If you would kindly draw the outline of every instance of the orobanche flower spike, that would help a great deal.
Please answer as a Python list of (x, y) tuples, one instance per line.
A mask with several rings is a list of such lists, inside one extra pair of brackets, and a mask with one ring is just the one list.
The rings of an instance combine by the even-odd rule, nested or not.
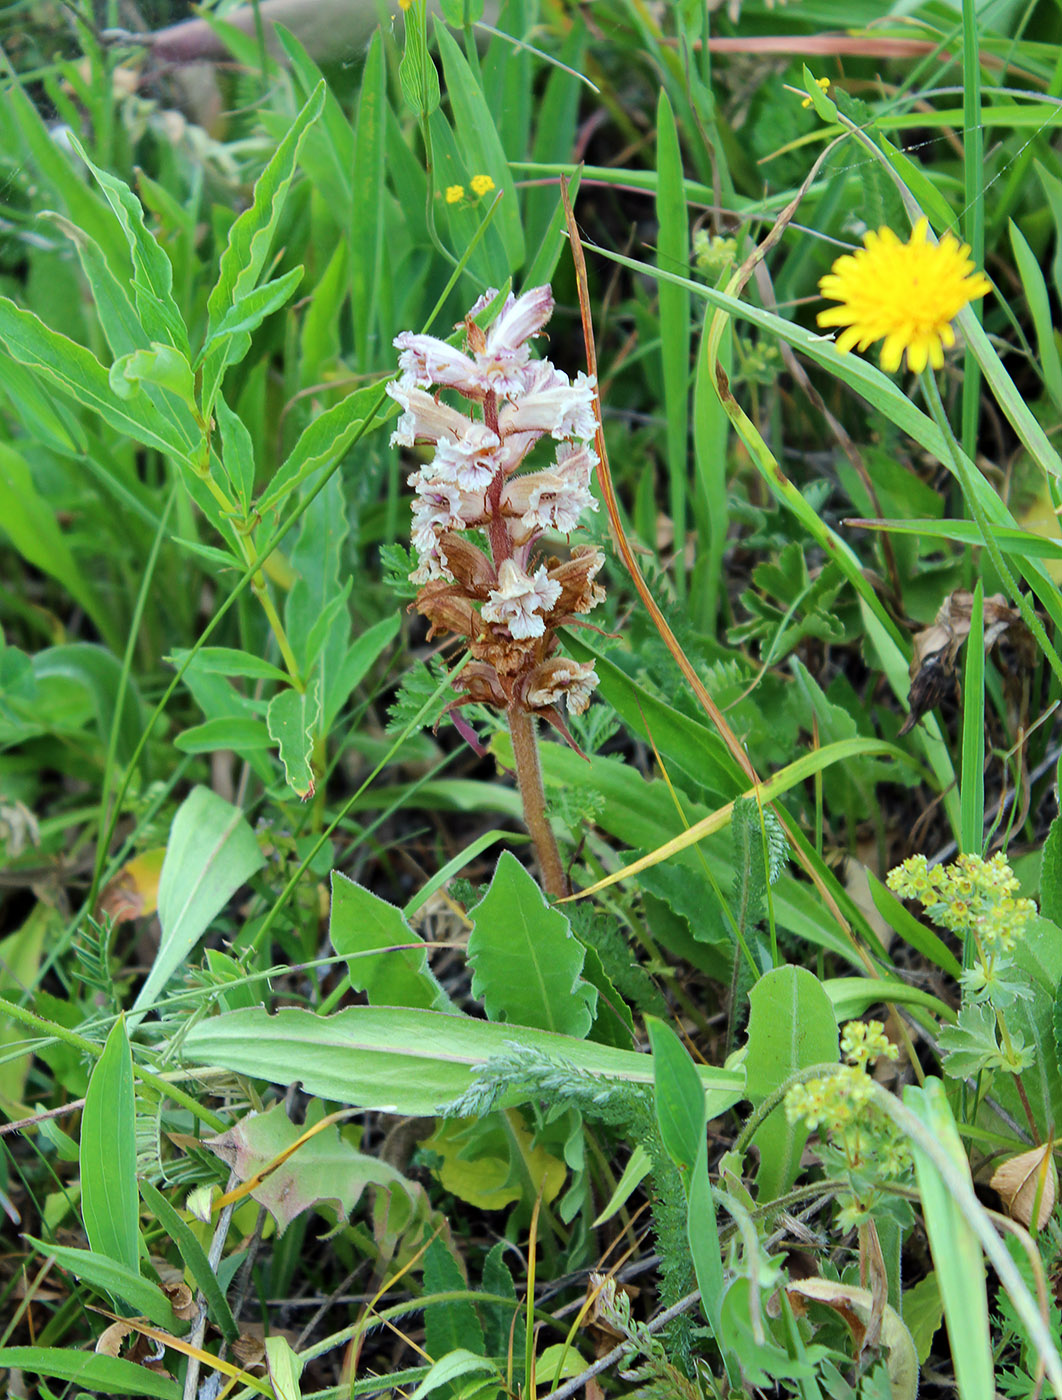
[[(464, 318), (465, 350), (434, 337), (404, 332), (395, 339), (402, 376), (386, 390), (403, 408), (391, 446), (434, 445), (433, 458), (407, 479), (414, 492), (412, 536), (419, 563), (410, 578), (421, 586), (413, 605), (432, 625), (428, 636), (451, 633), (463, 638), (472, 658), (454, 682), (461, 695), (449, 708), (480, 702), (507, 712), (526, 815), (551, 893), (563, 893), (564, 877), (544, 812), (534, 728), (536, 714), (554, 726), (575, 748), (559, 706), (576, 715), (585, 711), (598, 681), (593, 665), (559, 656), (558, 627), (578, 622), (605, 598), (595, 579), (605, 561), (600, 549), (576, 544), (565, 561), (538, 548), (544, 531), (570, 536), (584, 511), (598, 508), (589, 488), (598, 459), (590, 444), (596, 430), (595, 381), (580, 372), (573, 383), (547, 360), (530, 358), (530, 342), (542, 332), (554, 309), (551, 288), (540, 285), (518, 297), (508, 294), (486, 329), (475, 320), (500, 294), (488, 289)], [(550, 466), (522, 472), (529, 451), (547, 436), (556, 443)], [(454, 390), (469, 406), (463, 411), (441, 400), (428, 390)], [(463, 533), (474, 529), (486, 535), (489, 553)], [(475, 741), (469, 726), (461, 725), (465, 737)]]
[(845, 327), (837, 341), (837, 349), (843, 353), (856, 346), (860, 352), (882, 339), (881, 365), (888, 373), (898, 369), (905, 351), (909, 369), (920, 374), (929, 363), (935, 370), (943, 366), (944, 349), (956, 343), (952, 321), (967, 304), (992, 290), (988, 278), (975, 270), (968, 247), (947, 233), (936, 244), (928, 241), (928, 220), (920, 218), (906, 244), (888, 227), (865, 234), (864, 247), (839, 258), (819, 283), (823, 296), (841, 303), (818, 314), (817, 321), (821, 327)]

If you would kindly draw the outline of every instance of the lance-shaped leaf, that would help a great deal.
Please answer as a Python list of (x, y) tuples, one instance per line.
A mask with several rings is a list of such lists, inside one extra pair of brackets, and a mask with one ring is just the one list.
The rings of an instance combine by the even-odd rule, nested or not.
[[(237, 889), (263, 865), (263, 857), (253, 834), (241, 812), (208, 789), (197, 786), (185, 800), (174, 817), (160, 880), (158, 910), (162, 936), (154, 964), (134, 1004), (134, 1013), (153, 1002)], [(138, 1024), (142, 1014), (131, 1017), (131, 1025)]]
[(270, 702), (267, 714), (267, 726), (271, 738), (277, 743), (288, 783), (302, 800), (307, 800), (314, 795), (315, 785), (311, 761), (315, 733), (320, 714), (320, 682), (315, 677), (303, 692), (290, 687), (279, 692)]

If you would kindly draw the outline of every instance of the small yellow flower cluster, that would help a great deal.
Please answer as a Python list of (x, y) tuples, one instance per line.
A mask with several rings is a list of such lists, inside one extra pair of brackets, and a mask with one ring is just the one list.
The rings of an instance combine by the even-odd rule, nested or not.
[(841, 1037), (840, 1048), (849, 1064), (863, 1068), (883, 1056), (893, 1061), (898, 1060), (899, 1050), (886, 1036), (881, 1022), (875, 1020), (870, 1022), (852, 1021), (847, 1023)]
[(717, 277), (726, 272), (736, 259), (737, 251), (737, 239), (720, 235), (709, 235), (706, 229), (700, 229), (695, 232), (693, 240), (693, 258), (698, 271), (708, 276)]
[[(802, 1121), (810, 1131), (824, 1130), (841, 1154), (845, 1168), (856, 1172), (870, 1165), (881, 1179), (902, 1176), (910, 1164), (910, 1154), (896, 1129), (872, 1103), (874, 1088), (867, 1067), (882, 1056), (895, 1060), (899, 1051), (885, 1036), (882, 1022), (848, 1022), (841, 1037), (841, 1048), (847, 1062), (828, 1076), (816, 1077), (789, 1089), (784, 1102), (788, 1122)], [(865, 1213), (868, 1205), (853, 1200), (846, 1206), (855, 1224)]]
[[(826, 78), (818, 78), (814, 81), (823, 93), (827, 93), (830, 86), (830, 79)], [(806, 109), (810, 108), (813, 104), (810, 95), (802, 100), (801, 106)]]
[(961, 855), (952, 865), (929, 867), (925, 855), (913, 855), (888, 874), (886, 882), (892, 891), (904, 898), (916, 899), (924, 905), (928, 917), (935, 923), (963, 937), (969, 934), (975, 938), (984, 954), (996, 952), (1009, 953), (1023, 934), (1030, 919), (1037, 914), (1033, 900), (1015, 896), (1020, 885), (1001, 852), (987, 860), (972, 854)]
[[(488, 174), (477, 174), (471, 178), (470, 183), (472, 194), (477, 199), (492, 191), (496, 188), (495, 183)], [(464, 186), (460, 184), (454, 184), (447, 187), (445, 191), (445, 199), (447, 204), (454, 205), (462, 202), (467, 198)]]
[(786, 1117), (790, 1123), (802, 1121), (811, 1132), (824, 1127), (831, 1135), (850, 1127), (859, 1117), (872, 1092), (871, 1080), (862, 1067), (846, 1064), (830, 1075), (812, 1079), (802, 1084), (795, 1085), (786, 1093), (785, 1104)]

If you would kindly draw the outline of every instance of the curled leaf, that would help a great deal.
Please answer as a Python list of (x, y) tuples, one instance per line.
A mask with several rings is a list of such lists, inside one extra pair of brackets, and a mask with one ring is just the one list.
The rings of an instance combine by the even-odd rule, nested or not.
[[(789, 1283), (785, 1291), (797, 1316), (806, 1314), (808, 1302), (818, 1302), (836, 1311), (849, 1327), (857, 1354), (862, 1350), (874, 1307), (874, 1297), (869, 1289), (846, 1285), (821, 1278), (813, 1278)], [(882, 1315), (880, 1341), (888, 1354), (887, 1369), (894, 1400), (914, 1400), (918, 1392), (918, 1362), (911, 1334), (897, 1312), (886, 1303)]]
[(1036, 1209), (1036, 1230), (1042, 1230), (1051, 1216), (1056, 1202), (1058, 1185), (1058, 1174), (1052, 1158), (1052, 1142), (1007, 1159), (1001, 1164), (991, 1178), (990, 1185), (1001, 1197), (1008, 1215), (1028, 1228)]

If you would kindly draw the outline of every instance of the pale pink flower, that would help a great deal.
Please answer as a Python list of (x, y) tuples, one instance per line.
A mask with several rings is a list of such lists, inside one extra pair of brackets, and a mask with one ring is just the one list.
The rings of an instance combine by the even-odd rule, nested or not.
[(445, 439), (457, 440), (467, 428), (469, 421), (468, 417), (421, 389), (392, 380), (385, 387), (385, 392), (400, 404), (404, 410), (390, 439), (390, 445), (412, 447), (416, 441), (438, 442)]
[(521, 363), (526, 363), (528, 356), (526, 342), (539, 334), (552, 315), (554, 302), (550, 285), (528, 289), (518, 299), (510, 292), (496, 318), (487, 329), (485, 357), (501, 360), (508, 356), (522, 355)]
[(415, 488), (417, 495), (412, 506), (412, 537), (414, 546), (421, 555), (435, 550), (438, 534), (443, 531), (465, 529), (482, 518), (484, 507), (483, 494), (462, 491), (457, 483), (431, 479), (422, 473), (415, 473), (408, 478), (408, 483)]
[(465, 419), (465, 433), (455, 441), (440, 441), (430, 468), (431, 479), (455, 481), (464, 491), (482, 491), (488, 486), (502, 466), (499, 450), (501, 445), (498, 436), (483, 423)]
[(518, 401), (504, 406), (499, 416), (499, 426), (503, 437), (511, 433), (531, 433), (542, 436), (548, 433), (557, 440), (573, 438), (588, 441), (595, 436), (596, 420), (593, 407), (596, 391), (596, 379), (579, 372), (574, 383), (569, 382), (568, 376), (547, 361), (537, 361), (528, 368), (524, 386)]
[(528, 691), (527, 702), (530, 707), (541, 708), (556, 705), (562, 697), (566, 697), (569, 711), (575, 714), (582, 714), (589, 705), (591, 694), (600, 682), (592, 663), (579, 663), (566, 657), (559, 657), (545, 663), (535, 674), (536, 683)]
[(435, 385), (478, 393), (478, 387), (475, 383), (475, 365), (465, 354), (436, 337), (408, 332), (403, 332), (394, 338), (393, 345), (400, 350), (399, 367), (403, 376), (402, 387), (414, 387), (426, 388)]
[(507, 626), (512, 638), (519, 639), (541, 636), (544, 631), (543, 613), (548, 613), (560, 596), (561, 586), (549, 579), (544, 565), (538, 568), (532, 578), (512, 559), (504, 559), (499, 570), (499, 588), (490, 591), (489, 600), (482, 608), (482, 617), (487, 621)]
[(544, 286), (531, 289), (518, 298), (509, 294), (495, 319), (485, 333), (472, 324), (472, 317), (498, 294), (492, 289), (477, 301), (468, 318), (471, 357), (435, 337), (403, 331), (392, 343), (401, 351), (399, 365), (406, 385), (426, 388), (434, 384), (455, 389), (472, 399), (481, 399), (491, 392), (502, 398), (513, 398), (523, 391), (529, 354), (527, 340), (540, 332), (552, 313), (553, 301), (550, 287)]
[(597, 509), (597, 502), (576, 472), (567, 474), (560, 470), (546, 470), (512, 479), (505, 487), (502, 498), (503, 509), (519, 515), (524, 532), (540, 531), (551, 528), (566, 536), (578, 527), (580, 515), (585, 508)]

